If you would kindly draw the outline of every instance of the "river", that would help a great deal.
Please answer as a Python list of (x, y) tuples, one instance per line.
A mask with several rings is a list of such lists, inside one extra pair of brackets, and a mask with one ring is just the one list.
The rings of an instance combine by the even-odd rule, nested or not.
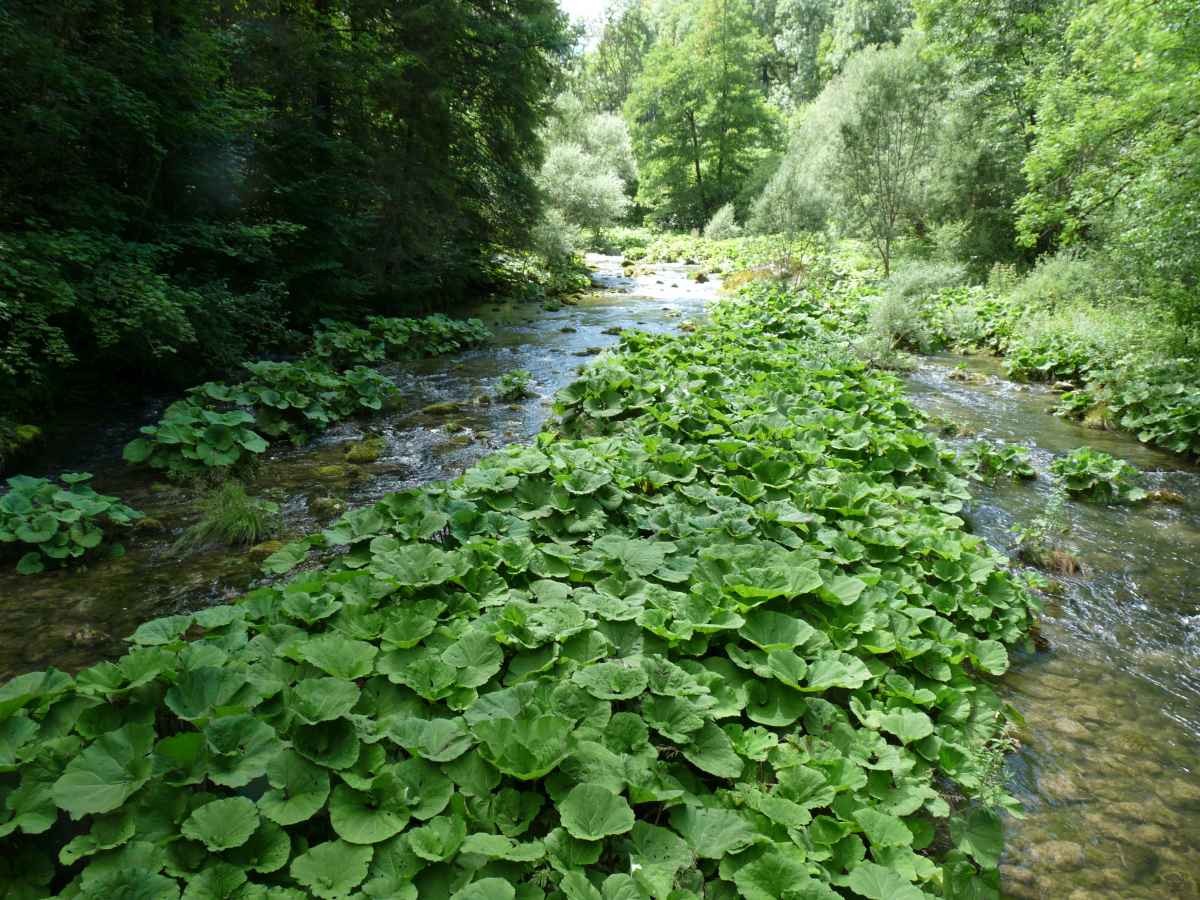
[[(967, 513), (971, 526), (1003, 551), (1012, 546), (1011, 526), (1037, 516), (1050, 496), (1049, 465), (1055, 454), (1086, 444), (1128, 460), (1145, 471), (1152, 486), (1177, 491), (1184, 503), (1114, 507), (1068, 502), (1068, 547), (1084, 566), (1080, 575), (1058, 578), (1041, 623), (1049, 649), (1019, 657), (1001, 685), (1025, 721), (1005, 772), (1010, 789), (1025, 803), (1025, 819), (1010, 819), (1002, 875), (1005, 896), (1046, 900), (1200, 898), (1200, 583), (1194, 573), (1200, 554), (1200, 473), (1177, 458), (1145, 448), (1128, 435), (1090, 430), (1048, 415), (1055, 398), (1047, 390), (1006, 381), (994, 359), (933, 357), (907, 380), (914, 400), (930, 413), (955, 421), (975, 437), (1029, 445), (1039, 477), (1030, 483), (977, 487)], [(345, 424), (303, 448), (274, 448), (248, 481), (249, 492), (280, 502), (289, 537), (317, 530), (340, 509), (369, 503), (389, 492), (453, 475), (503, 444), (532, 439), (549, 414), (550, 399), (594, 353), (615, 342), (618, 329), (674, 330), (716, 297), (719, 281), (695, 282), (696, 266), (659, 264), (625, 277), (617, 257), (592, 256), (594, 292), (553, 312), (528, 304), (492, 303), (479, 311), (496, 337), (479, 350), (388, 368), (404, 397), (396, 409), (370, 420)], [(85, 438), (57, 448), (44, 461), (44, 472), (93, 471), (96, 488), (143, 510), (157, 526), (130, 537), (128, 555), (81, 570), (25, 578), (0, 572), (0, 678), (51, 665), (70, 670), (121, 652), (122, 637), (147, 618), (199, 608), (237, 595), (262, 580), (257, 561), (248, 554), (215, 547), (181, 555), (171, 549), (176, 537), (197, 515), (195, 492), (153, 481), (120, 463), (120, 446), (161, 413), (167, 398), (81, 425)], [(536, 396), (515, 404), (479, 402), (493, 392), (501, 375), (520, 368), (531, 372)], [(344, 452), (368, 435), (382, 437), (385, 450), (374, 463), (348, 464)], [(980, 376), (968, 383), (950, 377), (960, 363)]]

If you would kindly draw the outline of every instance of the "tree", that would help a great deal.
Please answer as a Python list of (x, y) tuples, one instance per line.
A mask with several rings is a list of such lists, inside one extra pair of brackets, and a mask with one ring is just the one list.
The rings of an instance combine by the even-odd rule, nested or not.
[(722, 205), (735, 198), (757, 161), (770, 151), (775, 141), (776, 123), (763, 95), (755, 63), (768, 49), (757, 33), (746, 0), (705, 0), (690, 27), (676, 43), (660, 35), (625, 107), (640, 171), (639, 200), (653, 209), (656, 219), (676, 226), (702, 227)]
[(1152, 4), (1127, 0), (1097, 0), (1080, 11), (1069, 28), (1070, 66), (1047, 74), (1039, 85), (1034, 147), (1023, 163), (1030, 190), (1018, 203), (1022, 240), (1031, 245), (1049, 233), (1060, 246), (1106, 241), (1135, 267), (1143, 285), (1169, 296), (1178, 311), (1190, 320), (1200, 314), (1195, 292), (1200, 280), (1200, 125), (1200, 18), (1189, 0), (1161, 0)]
[(613, 0), (606, 7), (600, 31), (600, 37), (595, 49), (584, 56), (581, 88), (591, 104), (598, 110), (614, 113), (621, 111), (642, 68), (644, 59), (654, 41), (654, 32), (644, 0)]
[(838, 194), (879, 253), (885, 276), (890, 274), (893, 245), (906, 222), (918, 219), (925, 207), (935, 133), (939, 120), (937, 82), (920, 55), (920, 44), (911, 39), (897, 48), (867, 48), (851, 58), (842, 75), (849, 88), (849, 108), (839, 130), (839, 146), (830, 175)]
[(0, 405), (39, 404), (62, 394), (69, 375), (105, 367), (106, 379), (190, 380), (277, 346), (322, 316), (447, 304), (474, 293), (489, 274), (496, 245), (522, 246), (541, 212), (536, 176), (542, 162), (541, 130), (567, 45), (566, 19), (554, 0), (97, 0), (61, 3), (9, 0), (0, 5), (0, 107), (7, 125), (0, 133)]

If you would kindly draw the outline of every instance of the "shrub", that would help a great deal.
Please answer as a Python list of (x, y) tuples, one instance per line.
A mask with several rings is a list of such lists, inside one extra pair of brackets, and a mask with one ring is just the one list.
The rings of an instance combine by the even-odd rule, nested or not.
[(704, 237), (709, 240), (724, 240), (739, 237), (742, 233), (742, 227), (737, 223), (735, 209), (733, 203), (727, 203), (714, 214), (704, 229)]
[(494, 398), (502, 402), (514, 402), (532, 396), (531, 386), (533, 379), (531, 373), (525, 370), (515, 370), (501, 375)]
[(870, 307), (869, 320), (870, 329), (879, 342), (892, 349), (903, 349), (922, 351), (928, 347), (930, 338), (919, 304), (897, 292), (888, 291), (873, 302)]
[(1030, 451), (1027, 447), (1015, 445), (996, 444), (986, 441), (978, 441), (965, 448), (959, 455), (960, 461), (971, 474), (981, 480), (995, 481), (1003, 477), (1014, 479), (1034, 479), (1037, 474), (1030, 461)]
[(268, 443), (253, 427), (256, 417), (242, 409), (220, 411), (202, 406), (192, 398), (171, 403), (159, 423), (139, 429), (144, 436), (125, 445), (123, 456), (127, 462), (146, 465), (164, 471), (171, 477), (182, 478), (201, 474), (208, 470), (229, 470), (266, 451)]
[[(19, 543), (35, 548), (22, 556), (16, 568), (22, 575), (43, 572), (47, 564), (66, 564), (102, 547), (107, 526), (125, 527), (142, 517), (141, 513), (123, 504), (115, 497), (98, 494), (85, 483), (93, 477), (88, 473), (67, 473), (60, 476), (61, 486), (48, 479), (20, 475), (8, 479), (9, 490), (0, 500), (0, 543)], [(120, 556), (124, 551), (120, 544), (111, 544), (104, 548), (110, 556)]]
[(1081, 447), (1063, 456), (1056, 458), (1051, 465), (1051, 471), (1062, 480), (1066, 492), (1073, 497), (1101, 502), (1131, 502), (1143, 499), (1148, 495), (1139, 485), (1140, 474), (1135, 467), (1106, 453), (1087, 447)]
[(212, 543), (240, 546), (252, 546), (275, 536), (283, 529), (279, 504), (249, 496), (241, 482), (230, 480), (213, 490), (201, 503), (201, 519), (187, 529), (174, 546), (175, 551), (190, 549)]

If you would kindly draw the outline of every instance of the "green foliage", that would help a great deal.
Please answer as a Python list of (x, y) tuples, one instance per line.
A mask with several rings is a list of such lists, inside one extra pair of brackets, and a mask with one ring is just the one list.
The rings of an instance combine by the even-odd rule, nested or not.
[(228, 470), (249, 461), (267, 450), (267, 442), (254, 428), (255, 416), (242, 409), (222, 411), (205, 407), (191, 398), (172, 403), (157, 424), (140, 428), (143, 437), (135, 439), (125, 446), (122, 457), (129, 463), (146, 465), (165, 472), (172, 477), (183, 478), (199, 475), (209, 470)]
[(23, 414), (84, 384), (188, 382), (271, 351), (289, 352), (294, 337), (324, 317), (423, 306), (453, 307), (486, 286), (496, 245), (523, 248), (538, 214), (537, 175), (547, 101), (569, 43), (565, 19), (554, 0), (514, 0), (499, 4), (454, 0), (430, 5), (312, 0), (280, 6), (156, 0), (153, 4), (98, 0), (53, 9), (36, 0), (11, 0), (0, 11), (0, 67), (12, 74), (0, 90), (8, 124), (0, 146), (0, 398)]
[(391, 495), (342, 519), (289, 554), (293, 565), (317, 544), (345, 549), (320, 570), (253, 591), (236, 603), (145, 623), (125, 656), (77, 674), (32, 673), (0, 687), (0, 716), (10, 744), (9, 800), (0, 832), (5, 857), (29, 856), (13, 888), (33, 893), (54, 879), (85, 896), (287, 890), (314, 896), (509, 898), (555, 889), (567, 897), (665, 897), (686, 883), (691, 891), (774, 899), (794, 891), (834, 898), (840, 885), (874, 898), (985, 892), (1002, 836), (995, 816), (955, 818), (939, 787), (979, 784), (978, 756), (1003, 731), (1003, 703), (973, 672), (1002, 673), (1029, 623), (1031, 600), (982, 539), (963, 530), (965, 488), (896, 380), (869, 372), (819, 335), (815, 323), (838, 279), (820, 277), (792, 293), (764, 285), (716, 308), (713, 322), (686, 336), (632, 334), (558, 396), (558, 422), (532, 445), (506, 448), (451, 482)]
[(709, 240), (725, 240), (740, 237), (742, 230), (736, 220), (736, 211), (732, 203), (727, 203), (715, 213), (704, 228), (704, 237)]
[(482, 344), (492, 335), (478, 318), (455, 319), (440, 313), (420, 318), (367, 317), (365, 329), (343, 321), (323, 320), (313, 339), (313, 354), (330, 365), (340, 369), (359, 364), (374, 364), (382, 362), (443, 355)]
[(67, 564), (101, 548), (111, 556), (120, 556), (124, 551), (120, 544), (105, 545), (105, 527), (127, 527), (143, 515), (122, 503), (117, 498), (96, 493), (86, 482), (93, 477), (87, 473), (66, 473), (59, 477), (60, 485), (49, 479), (18, 476), (7, 479), (9, 489), (0, 499), (0, 543), (25, 545), (34, 548), (23, 554), (16, 568), (22, 574), (41, 573), (47, 565)]
[(495, 399), (501, 402), (515, 402), (533, 396), (531, 389), (533, 378), (531, 373), (525, 370), (515, 370), (501, 375), (495, 394)]
[(1051, 471), (1063, 481), (1064, 489), (1071, 496), (1098, 502), (1133, 502), (1146, 498), (1147, 492), (1139, 486), (1140, 474), (1136, 468), (1127, 462), (1088, 447), (1081, 447), (1063, 456), (1057, 457), (1051, 465)]
[(279, 504), (249, 496), (241, 482), (229, 480), (216, 488), (202, 500), (200, 507), (201, 519), (187, 528), (175, 545), (175, 550), (184, 550), (215, 543), (237, 546), (251, 546), (276, 536), (282, 528)]
[(976, 441), (960, 452), (959, 459), (963, 466), (975, 477), (981, 480), (995, 482), (1002, 478), (1015, 479), (1033, 479), (1037, 474), (1030, 461), (1029, 448), (1020, 445), (996, 444), (986, 441)]
[(704, 0), (678, 38), (661, 32), (625, 105), (639, 167), (639, 202), (650, 208), (653, 221), (684, 228), (702, 228), (722, 206), (736, 197), (758, 161), (771, 150), (775, 142), (776, 120), (760, 89), (755, 62), (767, 52), (762, 38), (755, 29), (748, 0)]
[(1147, 5), (1127, 0), (1100, 0), (1078, 7), (1065, 36), (1062, 58), (1070, 63), (1046, 69), (1038, 84), (1035, 141), (1023, 164), (1030, 191), (1019, 202), (1021, 235), (1030, 245), (1049, 232), (1062, 245), (1078, 244), (1100, 235), (1120, 252), (1126, 266), (1134, 265), (1140, 278), (1188, 319), (1197, 313), (1194, 289), (1200, 271), (1199, 214), (1192, 200), (1200, 186), (1200, 137), (1195, 126), (1200, 107), (1195, 81), (1200, 73), (1200, 22), (1188, 0), (1171, 0)]

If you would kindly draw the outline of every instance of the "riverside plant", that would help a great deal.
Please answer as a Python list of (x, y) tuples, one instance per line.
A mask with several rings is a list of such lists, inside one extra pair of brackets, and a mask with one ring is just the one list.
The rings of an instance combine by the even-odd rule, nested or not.
[(44, 571), (47, 565), (63, 565), (79, 560), (92, 553), (105, 553), (109, 556), (122, 556), (125, 550), (121, 544), (104, 544), (107, 527), (126, 528), (143, 516), (114, 497), (99, 494), (86, 483), (93, 477), (88, 473), (65, 473), (56, 481), (28, 476), (17, 476), (7, 479), (9, 490), (0, 499), (0, 543), (25, 545), (32, 548), (22, 555), (16, 567), (20, 574), (36, 574)]
[(1036, 478), (1037, 474), (1031, 463), (1029, 448), (1019, 445), (999, 444), (981, 440), (968, 445), (959, 455), (960, 461), (972, 476), (982, 481), (995, 482), (1002, 478), (1017, 480), (1030, 480)]
[(1080, 447), (1063, 456), (1056, 458), (1051, 465), (1052, 472), (1061, 480), (1066, 492), (1073, 497), (1098, 502), (1114, 503), (1135, 502), (1147, 498), (1147, 492), (1139, 485), (1140, 473), (1130, 463), (1089, 447)]
[(556, 419), (531, 446), (508, 447), (451, 481), (391, 495), (268, 559), (272, 571), (287, 572), (319, 546), (341, 550), (320, 568), (253, 591), (234, 603), (143, 623), (124, 657), (77, 673), (31, 672), (0, 687), (0, 731), (4, 736), (0, 838), (8, 896), (325, 898), (645, 900), (998, 897), (999, 814), (982, 803), (954, 811), (943, 792), (977, 798), (981, 760), (1004, 734), (1005, 707), (984, 677), (1006, 671), (1009, 646), (1025, 642), (1033, 601), (991, 548), (963, 528), (964, 484), (895, 379), (872, 372), (809, 329), (816, 297), (762, 292), (715, 308), (712, 323), (680, 337), (632, 333), (557, 398)]

